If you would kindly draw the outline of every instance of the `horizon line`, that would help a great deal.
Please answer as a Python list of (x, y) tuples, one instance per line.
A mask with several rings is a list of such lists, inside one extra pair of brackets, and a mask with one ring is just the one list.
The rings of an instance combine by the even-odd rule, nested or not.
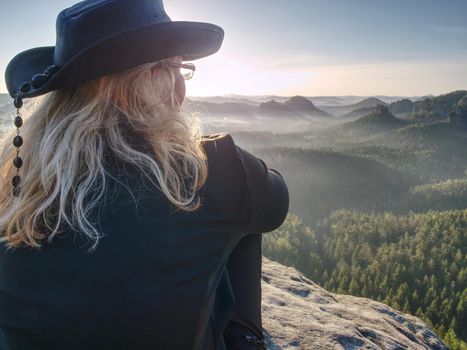
[[(432, 93), (417, 95), (386, 94), (376, 93), (378, 94), (366, 95), (347, 94), (331, 95), (319, 95), (297, 94), (245, 94), (231, 93), (215, 95), (186, 95), (187, 98), (197, 98), (220, 97), (232, 97), (236, 96), (241, 97), (289, 97), (300, 96), (309, 98), (330, 97), (375, 97), (379, 96), (390, 97), (394, 98), (397, 97), (406, 97), (417, 98), (431, 96), (436, 96), (443, 95), (451, 93), (458, 91), (467, 91), (467, 87), (463, 89), (456, 89), (448, 91), (444, 93), (438, 94)], [(0, 91), (0, 95), (9, 95), (8, 91)]]

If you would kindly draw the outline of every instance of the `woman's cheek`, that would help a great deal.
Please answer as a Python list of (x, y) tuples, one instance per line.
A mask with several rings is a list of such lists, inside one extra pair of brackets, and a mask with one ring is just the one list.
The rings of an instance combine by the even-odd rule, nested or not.
[(181, 104), (182, 104), (185, 98), (186, 94), (186, 88), (185, 81), (182, 75), (180, 74), (178, 74), (175, 83), (175, 92), (177, 101)]

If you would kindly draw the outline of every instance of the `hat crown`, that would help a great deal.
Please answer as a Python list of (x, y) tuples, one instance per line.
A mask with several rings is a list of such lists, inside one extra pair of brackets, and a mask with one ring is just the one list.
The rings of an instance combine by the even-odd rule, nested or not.
[(107, 75), (119, 73), (140, 65), (180, 55), (185, 60), (194, 60), (211, 55), (219, 50), (225, 34), (222, 28), (210, 23), (186, 21), (172, 21), (165, 12), (162, 0), (84, 0), (60, 12), (56, 20), (56, 46), (37, 47), (17, 53), (9, 63), (5, 71), (5, 80), (10, 96), (24, 98), (35, 97), (59, 89), (78, 85)]
[(61, 66), (85, 48), (101, 40), (123, 32), (142, 27), (172, 21), (165, 11), (162, 0), (86, 0), (78, 3), (60, 12), (56, 21), (56, 43), (54, 55), (54, 65)]

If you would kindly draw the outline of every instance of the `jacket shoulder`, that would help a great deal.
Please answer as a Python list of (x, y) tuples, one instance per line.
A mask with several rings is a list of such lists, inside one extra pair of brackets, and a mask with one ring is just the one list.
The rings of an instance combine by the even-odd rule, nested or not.
[[(245, 214), (247, 197), (246, 181), (242, 164), (233, 137), (226, 132), (208, 135), (207, 139), (203, 141), (208, 161), (208, 177), (205, 189), (209, 197), (216, 202), (217, 209), (230, 214), (234, 212)], [(245, 221), (244, 217), (241, 221)]]
[(203, 139), (202, 143), (207, 153), (212, 157), (217, 158), (220, 153), (224, 157), (228, 154), (233, 155), (236, 151), (236, 146), (232, 136), (226, 132), (222, 132), (220, 133), (215, 133), (207, 135), (203, 135)]
[(222, 176), (217, 177), (224, 183), (230, 179), (229, 183), (234, 184), (232, 189), (239, 193), (231, 192), (235, 194), (241, 193), (246, 194), (244, 205), (244, 210), (249, 211), (249, 217), (247, 227), (247, 233), (262, 233), (272, 231), (280, 226), (285, 219), (289, 208), (289, 195), (287, 186), (285, 181), (281, 174), (275, 169), (270, 169), (264, 161), (246, 150), (236, 145), (231, 135), (225, 132), (210, 135), (206, 145), (207, 151), (211, 153), (211, 166), (216, 169), (212, 173), (222, 172)]

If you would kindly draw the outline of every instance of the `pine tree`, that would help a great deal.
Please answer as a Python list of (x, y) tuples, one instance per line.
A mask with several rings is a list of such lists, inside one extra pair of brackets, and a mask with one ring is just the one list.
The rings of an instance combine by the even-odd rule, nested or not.
[(411, 299), (412, 303), (411, 304), (413, 309), (415, 310), (419, 308), (420, 304), (420, 298), (416, 288), (412, 294), (412, 298)]

